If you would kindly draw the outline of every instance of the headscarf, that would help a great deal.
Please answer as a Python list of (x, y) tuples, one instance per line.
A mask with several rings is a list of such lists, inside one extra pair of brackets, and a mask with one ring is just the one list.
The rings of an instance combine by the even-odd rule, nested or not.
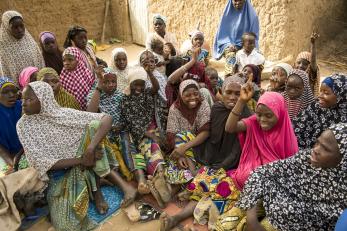
[(332, 89), (337, 98), (337, 105), (333, 108), (324, 108), (320, 107), (318, 100), (310, 104), (307, 108), (302, 111), (293, 119), (293, 123), (295, 130), (296, 136), (298, 137), (299, 147), (302, 148), (312, 148), (320, 134), (332, 124), (335, 123), (347, 123), (347, 85), (346, 76), (342, 74), (334, 74), (334, 75), (327, 77), (332, 79), (333, 83), (333, 87)]
[(300, 52), (297, 57), (296, 60), (297, 61), (301, 60), (299, 59), (304, 59), (308, 61), (309, 62), (311, 62), (311, 53), (306, 51), (302, 51), (304, 52)]
[(246, 32), (252, 32), (256, 34), (256, 45), (258, 48), (259, 32), (259, 23), (257, 14), (252, 5), (250, 0), (245, 0), (242, 10), (236, 10), (233, 5), (232, 0), (229, 0), (227, 5), (225, 9), (214, 41), (213, 54), (213, 58), (217, 59), (217, 60), (221, 58), (224, 52), (225, 48), (231, 45), (234, 45), (238, 47), (242, 47), (242, 35)]
[(237, 169), (229, 173), (238, 188), (242, 189), (249, 175), (253, 170), (262, 165), (281, 159), (287, 158), (295, 154), (298, 150), (297, 140), (293, 130), (292, 125), (287, 110), (284, 98), (281, 94), (274, 92), (265, 92), (258, 100), (257, 107), (261, 104), (267, 106), (274, 114), (277, 117), (278, 121), (271, 130), (267, 131), (262, 130), (262, 129), (257, 121), (256, 114), (250, 117), (242, 120), (248, 129), (241, 140), (242, 148), (242, 152), (239, 165)]
[(198, 30), (195, 30), (189, 33), (191, 37), (191, 40), (193, 40), (196, 36), (201, 35), (204, 39), (204, 35), (203, 32), (202, 32)]
[(123, 92), (126, 88), (128, 85), (128, 80), (129, 82), (128, 76), (129, 70), (129, 66), (128, 64), (124, 70), (122, 70), (118, 69), (115, 64), (115, 61), (114, 61), (118, 54), (123, 53), (127, 56), (128, 56), (126, 50), (123, 48), (116, 48), (112, 50), (111, 61), (111, 68), (116, 72), (117, 78), (117, 89), (121, 92)]
[(42, 68), (38, 73), (37, 78), (38, 81), (42, 81), (46, 74), (50, 74), (54, 76), (58, 79), (59, 79), (59, 76), (55, 69), (48, 67), (44, 67), (46, 68)]
[[(211, 109), (210, 134), (209, 138), (202, 144), (194, 148), (194, 156), (195, 160), (204, 165), (209, 166), (219, 164), (226, 161), (228, 158), (226, 169), (235, 169), (238, 165), (241, 153), (241, 148), (238, 137), (238, 134), (234, 133), (229, 133), (225, 131), (225, 125), (231, 110), (225, 107), (224, 103), (219, 101), (214, 104)], [(240, 86), (245, 83), (243, 79), (237, 76), (235, 76), (226, 78), (224, 82), (222, 88), (223, 93), (225, 88), (231, 84), (236, 84)], [(251, 113), (248, 107), (244, 107), (244, 109), (241, 114), (241, 119), (249, 117)]]
[(308, 74), (304, 71), (297, 69), (293, 69), (290, 73), (288, 77), (292, 75), (296, 75), (300, 77), (300, 78), (303, 82), (304, 86), (304, 89), (302, 95), (297, 99), (290, 99), (287, 93), (287, 90), (282, 93), (284, 97), (287, 104), (288, 110), (289, 115), (292, 120), (299, 112), (303, 110), (310, 104), (315, 100), (311, 88), (309, 84), (309, 81)]
[(7, 76), (14, 81), (16, 86), (18, 86), (18, 80), (20, 72), (25, 68), (29, 66), (33, 66), (39, 68), (44, 67), (44, 61), (40, 50), (38, 46), (32, 37), (25, 28), (25, 34), (22, 38), (18, 40), (11, 35), (10, 30), (10, 20), (15, 17), (19, 17), (23, 19), (22, 15), (15, 11), (6, 11), (2, 16), (2, 21), (0, 31), (0, 72), (2, 68), (2, 73), (0, 73), (0, 76)]
[(280, 63), (278, 64), (277, 65), (276, 63), (275, 68), (277, 67), (281, 67), (286, 72), (287, 78), (288, 76), (291, 72), (292, 72), (293, 68), (292, 66), (286, 63)]
[(335, 225), (338, 218), (342, 212), (347, 206), (347, 196), (346, 192), (347, 188), (347, 123), (338, 123), (329, 127), (338, 143), (342, 159), (338, 166), (334, 168), (325, 169), (314, 167), (310, 164), (311, 149), (306, 149), (302, 150), (294, 156), (285, 160), (281, 160), (258, 168), (254, 172), (250, 177), (242, 192), (241, 197), (236, 206), (242, 209), (246, 210), (251, 208), (257, 204), (258, 200), (262, 200), (266, 215), (270, 222), (277, 230), (290, 231), (296, 231), (303, 230), (306, 226), (311, 230), (334, 230)]
[(40, 70), (36, 67), (27, 67), (23, 69), (19, 76), (19, 85), (22, 90), (30, 81), (30, 78), (32, 74), (39, 71)]
[[(4, 147), (11, 154), (17, 154), (22, 147), (17, 134), (16, 128), (16, 124), (21, 117), (22, 109), (22, 105), (20, 100), (17, 100), (14, 106), (9, 108), (4, 106), (0, 103), (0, 122), (1, 126), (0, 133), (0, 145)], [(7, 77), (0, 77), (0, 93), (4, 87), (11, 85), (15, 86), (13, 81)]]
[(260, 88), (261, 80), (261, 72), (258, 66), (253, 64), (248, 64), (244, 66), (243, 69), (247, 67), (251, 68), (253, 74), (253, 78), (252, 82), (253, 82), (259, 86)]
[(167, 24), (167, 18), (165, 16), (158, 14), (154, 14), (153, 17), (153, 22), (154, 24), (156, 20), (162, 20), (165, 25)]
[(53, 40), (57, 43), (55, 35), (52, 32), (46, 31), (40, 33), (39, 37), (42, 53), (44, 60), (46, 66), (49, 67), (53, 68), (59, 74), (60, 74), (63, 68), (63, 64), (62, 51), (61, 51), (58, 46), (57, 49), (54, 53), (55, 54), (48, 53), (45, 51), (44, 46), (45, 40), (49, 39)]
[(75, 97), (80, 104), (82, 110), (86, 110), (86, 97), (90, 90), (94, 82), (94, 76), (86, 66), (81, 52), (78, 48), (73, 47), (69, 47), (64, 51), (63, 56), (68, 54), (74, 56), (77, 61), (77, 66), (75, 70), (69, 71), (63, 68), (60, 78), (62, 84), (65, 89)]
[(37, 81), (29, 84), (41, 103), (41, 109), (39, 114), (29, 115), (24, 114), (17, 124), (17, 130), (19, 138), (23, 146), (29, 164), (39, 172), (43, 180), (48, 180), (46, 173), (57, 161), (64, 159), (74, 158), (80, 144), (85, 127), (93, 120), (100, 120), (105, 114), (85, 112), (72, 109), (64, 108), (60, 107), (54, 98), (53, 90), (49, 84), (41, 81)]

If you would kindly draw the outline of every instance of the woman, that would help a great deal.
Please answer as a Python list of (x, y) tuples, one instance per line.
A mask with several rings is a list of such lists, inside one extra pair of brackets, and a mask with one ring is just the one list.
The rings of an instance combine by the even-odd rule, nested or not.
[(61, 85), (61, 84), (58, 73), (52, 68), (48, 67), (44, 68), (43, 68), (38, 72), (37, 79), (38, 81), (42, 81), (48, 83), (52, 88), (54, 93), (54, 97), (58, 104), (62, 107), (70, 108), (78, 110), (80, 110), (80, 106), (78, 101), (76, 100), (74, 96), (65, 90)]
[(179, 97), (176, 101), (170, 108), (167, 129), (167, 136), (169, 149), (173, 150), (170, 157), (169, 166), (167, 170), (167, 181), (171, 184), (175, 184), (177, 185), (187, 183), (196, 175), (197, 165), (195, 160), (193, 148), (201, 144), (209, 137), (210, 119), (210, 108), (207, 102), (202, 97), (199, 90), (199, 86), (197, 82), (193, 80), (185, 80), (180, 84), (179, 93)]
[(120, 92), (124, 92), (128, 85), (128, 73), (129, 71), (127, 54), (126, 50), (123, 48), (116, 48), (112, 50), (111, 67), (115, 72), (117, 76), (117, 90)]
[(91, 73), (93, 73), (94, 78), (96, 78), (96, 68), (98, 67), (96, 55), (95, 54), (92, 46), (88, 44), (87, 31), (84, 27), (74, 26), (69, 29), (69, 30), (64, 43), (64, 48), (73, 47), (74, 47), (78, 48), (81, 52), (83, 59), (83, 61), (88, 68)]
[(23, 89), (29, 82), (33, 82), (37, 80), (37, 76), (39, 69), (36, 67), (25, 67), (21, 72), (19, 76), (19, 86), (22, 91)]
[(164, 43), (164, 44), (168, 42), (172, 44), (176, 50), (177, 51), (178, 50), (178, 46), (177, 41), (175, 34), (171, 33), (166, 31), (166, 27), (167, 21), (166, 17), (159, 14), (154, 14), (153, 17), (153, 27), (155, 32), (154, 33), (150, 33), (146, 40), (146, 49), (150, 49), (151, 42), (154, 38), (159, 39)]
[(335, 74), (324, 79), (320, 88), (320, 93), (317, 100), (313, 102), (305, 109), (298, 114), (293, 120), (294, 129), (299, 143), (299, 148), (312, 148), (318, 136), (333, 123), (345, 123), (347, 120), (347, 83), (346, 76), (341, 74)]
[(63, 66), (62, 51), (59, 49), (57, 41), (55, 36), (52, 32), (46, 31), (40, 33), (39, 37), (39, 41), (41, 46), (42, 53), (46, 67), (50, 67), (54, 69), (58, 74), (60, 74), (63, 68)]
[(259, 33), (259, 23), (257, 14), (249, 0), (229, 0), (227, 5), (225, 9), (215, 38), (213, 50), (213, 57), (218, 60), (223, 56), (226, 60), (225, 69), (225, 74), (229, 74), (233, 73), (233, 68), (236, 61), (235, 57), (236, 53), (242, 46), (242, 35), (246, 32), (253, 32), (256, 36), (256, 47), (258, 47)]
[(26, 29), (24, 23), (23, 18), (21, 14), (15, 11), (6, 11), (2, 16), (2, 22), (0, 30), (0, 76), (7, 76), (12, 79), (18, 88), (18, 80), (20, 72), (25, 68), (29, 66), (40, 68), (44, 67), (44, 61), (41, 54), (40, 50), (38, 46), (32, 37)]
[[(338, 218), (347, 206), (347, 196), (346, 192), (347, 184), (347, 177), (346, 173), (347, 163), (346, 157), (347, 145), (347, 123), (339, 123), (332, 125), (320, 135), (314, 148), (302, 150), (293, 157), (266, 165), (259, 168), (251, 175), (242, 193), (240, 200), (236, 206), (241, 209), (247, 210), (247, 226), (248, 230), (264, 230), (259, 228), (263, 225), (271, 228), (265, 228), (265, 230), (273, 230), (294, 231), (304, 230), (308, 228), (311, 230), (334, 230), (335, 225)], [(257, 203), (261, 200), (265, 210), (265, 217), (260, 223), (258, 220), (257, 211)]]
[[(194, 148), (194, 157), (197, 162), (203, 166), (193, 180), (187, 187), (190, 198), (189, 204), (179, 213), (169, 217), (165, 214), (161, 215), (162, 230), (169, 230), (185, 219), (193, 215), (196, 220), (201, 224), (202, 223), (201, 214), (206, 211), (199, 205), (206, 197), (210, 198), (214, 201), (219, 201), (223, 206), (219, 207), (221, 213), (227, 208), (235, 203), (234, 193), (223, 193), (223, 187), (229, 178), (226, 174), (226, 170), (237, 168), (241, 152), (241, 148), (237, 134), (233, 134), (225, 131), (225, 125), (230, 112), (236, 103), (241, 89), (241, 85), (245, 83), (241, 77), (236, 77), (226, 79), (222, 87), (222, 101), (216, 102), (211, 109), (211, 116), (210, 137), (204, 142)], [(245, 107), (240, 118), (246, 118), (251, 115), (249, 109)], [(200, 185), (205, 185), (208, 187), (204, 188)], [(210, 189), (207, 192), (206, 188)]]
[(21, 101), (17, 100), (18, 96), (18, 90), (11, 79), (6, 77), (0, 77), (0, 121), (1, 125), (0, 134), (0, 156), (5, 162), (9, 166), (13, 167), (15, 163), (15, 160), (17, 160), (22, 150), (22, 146), (19, 140), (16, 129), (16, 125), (18, 121), (21, 117), (22, 109)]
[(289, 74), (287, 79), (284, 93), (282, 94), (284, 97), (288, 108), (288, 112), (291, 119), (293, 119), (303, 110), (310, 104), (315, 100), (309, 84), (309, 79), (307, 73), (301, 70), (295, 69)]
[(123, 206), (128, 206), (135, 199), (136, 191), (122, 179), (118, 173), (113, 170), (119, 165), (113, 152), (114, 148), (105, 137), (111, 128), (112, 120), (110, 116), (103, 114), (89, 113), (60, 107), (55, 100), (52, 88), (46, 82), (38, 81), (28, 85), (23, 92), (23, 108), (24, 114), (17, 125), (18, 134), (25, 151), (26, 156), (31, 166), (39, 172), (40, 178), (48, 183), (47, 201), (49, 206), (51, 221), (56, 230), (88, 230), (94, 228), (96, 224), (87, 215), (88, 206), (90, 197), (94, 198), (98, 211), (102, 214), (106, 213), (108, 206), (104, 200), (99, 185), (99, 177), (105, 177), (112, 183), (119, 186), (125, 194)]
[(80, 49), (73, 47), (69, 47), (63, 51), (63, 57), (64, 67), (61, 73), (60, 77), (63, 88), (74, 96), (79, 103), (82, 110), (86, 110), (86, 97), (90, 90), (95, 80), (93, 75), (90, 71), (85, 65), (83, 56)]

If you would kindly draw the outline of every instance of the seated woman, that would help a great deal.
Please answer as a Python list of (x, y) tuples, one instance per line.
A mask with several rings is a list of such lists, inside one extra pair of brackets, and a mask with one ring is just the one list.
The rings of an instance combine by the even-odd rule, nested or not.
[(37, 76), (39, 69), (36, 67), (27, 67), (23, 69), (19, 76), (18, 83), (19, 81), (19, 86), (21, 90), (30, 82), (38, 81), (37, 80)]
[(73, 109), (80, 110), (80, 105), (73, 95), (66, 91), (61, 85), (61, 84), (58, 73), (53, 68), (47, 67), (46, 68), (42, 68), (38, 73), (37, 78), (38, 81), (42, 81), (48, 83), (52, 88), (54, 93), (54, 97), (58, 104), (62, 107), (71, 108)]
[(72, 109), (62, 108), (55, 102), (53, 91), (49, 84), (41, 81), (37, 81), (28, 85), (23, 92), (23, 108), (24, 114), (17, 125), (18, 136), (23, 146), (29, 164), (39, 172), (40, 178), (48, 183), (47, 199), (52, 223), (56, 230), (89, 230), (97, 225), (87, 216), (88, 205), (91, 197), (95, 200), (97, 209), (101, 214), (106, 213), (108, 206), (104, 199), (99, 187), (100, 177), (104, 177), (115, 185), (119, 186), (125, 195), (122, 206), (126, 207), (135, 200), (136, 190), (124, 181), (114, 169), (118, 166), (118, 161), (114, 158), (113, 147), (105, 137), (112, 127), (112, 117), (104, 114), (84, 112)]
[[(239, 200), (236, 205), (239, 209), (247, 210), (247, 230), (271, 230), (296, 231), (308, 229), (311, 230), (333, 230), (338, 219), (342, 212), (347, 206), (347, 196), (346, 192), (347, 182), (346, 172), (347, 162), (346, 158), (347, 152), (347, 123), (339, 123), (332, 125), (320, 135), (313, 149), (304, 149), (294, 156), (285, 160), (282, 160), (260, 167), (253, 172), (246, 184)], [(257, 214), (259, 211), (257, 204), (261, 205), (263, 212)]]
[(167, 129), (167, 135), (169, 150), (173, 150), (171, 153), (166, 176), (168, 183), (176, 185), (184, 184), (190, 181), (196, 175), (198, 166), (195, 161), (193, 148), (201, 144), (209, 137), (210, 119), (210, 108), (207, 102), (202, 97), (199, 91), (199, 86), (197, 82), (193, 80), (185, 80), (180, 84), (179, 97), (176, 101), (170, 108)]
[(293, 69), (292, 66), (286, 63), (278, 63), (272, 70), (272, 74), (270, 78), (270, 83), (267, 87), (266, 90), (268, 91), (272, 91), (280, 93), (283, 93), (285, 90), (285, 84), (289, 74)]
[(15, 161), (19, 161), (19, 157), (22, 152), (22, 146), (19, 140), (16, 129), (16, 125), (18, 121), (21, 117), (22, 111), (22, 107), (21, 102), (18, 98), (18, 90), (14, 82), (10, 78), (4, 77), (0, 77), (0, 121), (1, 125), (0, 134), (0, 156), (5, 162), (9, 167), (14, 167)]
[[(210, 137), (203, 143), (193, 148), (195, 161), (204, 166), (194, 178), (192, 182), (188, 184), (187, 190), (188, 194), (179, 194), (186, 197), (189, 196), (191, 200), (187, 206), (179, 213), (169, 217), (166, 213), (161, 216), (161, 230), (170, 230), (180, 222), (189, 217), (194, 215), (194, 218), (199, 221), (199, 215), (206, 211), (202, 209), (198, 212), (194, 213), (195, 208), (199, 208), (198, 203), (202, 198), (207, 196), (213, 200), (222, 202), (229, 205), (223, 205), (227, 209), (230, 205), (236, 201), (231, 199), (235, 196), (233, 193), (222, 193), (228, 190), (221, 190), (225, 183), (220, 183), (230, 181), (230, 179), (226, 174), (226, 170), (237, 168), (241, 152), (241, 148), (237, 134), (226, 132), (224, 128), (229, 115), (236, 103), (240, 94), (241, 86), (245, 81), (241, 78), (236, 76), (225, 80), (222, 87), (222, 101), (216, 102), (211, 109), (211, 116)], [(249, 109), (245, 107), (240, 118), (248, 118), (251, 114)], [(221, 213), (223, 212), (223, 208), (221, 208)], [(219, 179), (217, 181), (212, 179)], [(202, 185), (206, 186), (204, 189)]]
[[(159, 89), (159, 84), (153, 73), (155, 66), (154, 62), (144, 63), (145, 69), (141, 67), (134, 67), (129, 73), (129, 86), (121, 104), (122, 116), (125, 126), (125, 131), (129, 132), (137, 149), (136, 154), (133, 158), (136, 178), (138, 182), (138, 187), (139, 193), (144, 194), (151, 192), (157, 200), (160, 207), (165, 207), (165, 203), (170, 200), (170, 194), (166, 185), (164, 174), (164, 160), (161, 148), (165, 148), (164, 135), (162, 125), (166, 119), (162, 110), (154, 102)], [(145, 88), (145, 83), (148, 77), (153, 87)], [(154, 177), (153, 182), (146, 180), (146, 175)]]
[(82, 110), (86, 110), (86, 97), (90, 90), (93, 85), (95, 79), (92, 73), (86, 66), (83, 59), (81, 52), (78, 48), (72, 47), (68, 47), (70, 48), (65, 49), (63, 53), (63, 57), (64, 67), (61, 73), (60, 77), (61, 83), (65, 90), (74, 96), (79, 103)]
[(52, 68), (60, 75), (61, 72), (63, 68), (63, 66), (62, 51), (59, 49), (57, 41), (55, 36), (52, 32), (46, 31), (40, 33), (39, 37), (39, 41), (41, 46), (42, 53), (46, 67), (50, 67)]
[(127, 54), (126, 50), (123, 48), (116, 48), (112, 50), (111, 67), (115, 72), (117, 76), (117, 89), (118, 91), (123, 93), (126, 88), (127, 88), (128, 84), (128, 73), (129, 71)]
[(319, 135), (333, 123), (347, 122), (347, 81), (345, 75), (335, 74), (324, 79), (320, 88), (320, 93), (317, 100), (309, 105), (293, 119), (294, 130), (298, 140), (300, 148), (312, 148)]
[[(278, 160), (285, 159), (295, 154), (298, 150), (297, 142), (285, 104), (283, 96), (275, 92), (265, 92), (259, 99), (256, 110), (256, 114), (240, 121), (238, 119), (246, 102), (253, 96), (251, 78), (249, 78), (248, 82), (242, 87), (240, 96), (229, 116), (225, 126), (225, 130), (231, 132), (237, 132), (241, 135), (240, 140), (242, 151), (239, 164), (235, 170), (231, 170), (227, 173), (231, 178), (237, 190), (242, 191), (243, 187), (251, 172), (258, 167)], [(217, 226), (217, 230), (232, 230), (230, 227), (230, 221), (239, 222), (243, 215), (234, 207), (220, 216)]]
[(307, 73), (301, 70), (295, 69), (290, 73), (287, 79), (286, 84), (285, 90), (282, 94), (284, 97), (288, 108), (288, 112), (291, 119), (293, 119), (310, 104), (315, 100), (309, 84), (309, 79)]

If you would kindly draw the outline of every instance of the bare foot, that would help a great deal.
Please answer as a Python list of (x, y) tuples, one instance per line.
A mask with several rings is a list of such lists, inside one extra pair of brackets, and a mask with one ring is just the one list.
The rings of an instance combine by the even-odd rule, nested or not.
[(147, 183), (150, 189), (151, 193), (156, 200), (160, 208), (165, 208), (166, 206), (161, 197), (159, 193), (156, 189), (152, 181), (151, 180), (147, 180)]
[(175, 216), (170, 217), (169, 215), (164, 212), (163, 212), (161, 216), (160, 217), (160, 231), (170, 231), (170, 230), (178, 225), (178, 221), (176, 220)]
[(94, 193), (95, 203), (97, 211), (101, 214), (103, 214), (107, 213), (108, 207), (109, 209), (107, 202), (105, 201), (101, 191), (99, 190)]
[(126, 187), (123, 192), (124, 192), (124, 198), (122, 202), (121, 207), (125, 208), (132, 204), (134, 202), (137, 195), (137, 190), (133, 187), (129, 185), (129, 186)]
[(148, 194), (150, 193), (150, 189), (147, 183), (145, 182), (139, 182), (138, 185), (138, 192), (141, 194)]
[(163, 172), (161, 171), (159, 171), (152, 181), (156, 190), (157, 190), (161, 198), (164, 203), (167, 203), (171, 201), (171, 191), (168, 184), (167, 183)]
[(187, 190), (185, 190), (177, 194), (179, 200), (181, 201), (185, 201), (190, 199), (190, 196), (193, 194)]

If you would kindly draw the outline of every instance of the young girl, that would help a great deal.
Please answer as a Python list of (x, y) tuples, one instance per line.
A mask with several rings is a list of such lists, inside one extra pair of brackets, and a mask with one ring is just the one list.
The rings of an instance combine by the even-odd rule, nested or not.
[(82, 110), (86, 110), (86, 97), (90, 90), (95, 80), (93, 75), (90, 71), (86, 66), (83, 60), (84, 60), (81, 51), (77, 48), (73, 47), (69, 47), (63, 52), (63, 57), (64, 67), (60, 76), (62, 85), (66, 90), (74, 96), (79, 103)]
[[(297, 140), (292, 127), (283, 96), (275, 92), (265, 92), (259, 99), (256, 110), (256, 114), (246, 119), (239, 120), (240, 115), (245, 104), (253, 96), (251, 77), (246, 84), (242, 88), (240, 96), (235, 106), (229, 115), (227, 122), (224, 129), (229, 132), (238, 132), (241, 136), (240, 142), (242, 147), (242, 151), (239, 164), (237, 169), (229, 171), (228, 173), (238, 190), (242, 190), (250, 173), (258, 167), (281, 159), (285, 159), (295, 154), (298, 150)], [(232, 224), (237, 225), (245, 214), (238, 209), (234, 207), (219, 217), (219, 228), (216, 230), (231, 230), (235, 227), (228, 227)]]
[[(159, 86), (158, 82), (153, 73), (155, 66), (154, 62), (145, 62), (143, 67), (135, 67), (129, 74), (129, 87), (123, 99), (121, 107), (122, 109), (122, 117), (124, 118), (125, 130), (129, 132), (132, 137), (139, 154), (134, 157), (135, 173), (138, 183), (138, 187), (139, 193), (144, 194), (151, 192), (157, 200), (160, 207), (165, 207), (165, 203), (170, 200), (170, 194), (167, 189), (164, 174), (164, 161), (161, 148), (165, 146), (163, 131), (157, 128), (162, 128), (162, 124), (165, 119), (160, 107), (156, 107), (155, 103), (155, 96), (158, 94)], [(148, 77), (150, 79), (152, 87), (145, 89), (145, 83)], [(153, 182), (146, 180), (145, 173), (149, 176), (154, 176)]]
[(36, 67), (27, 67), (23, 69), (19, 76), (19, 78), (18, 80), (20, 89), (23, 89), (29, 82), (33, 82), (37, 80), (37, 76), (39, 69)]
[(122, 48), (115, 48), (112, 52), (111, 67), (115, 72), (117, 76), (117, 89), (118, 91), (123, 93), (126, 88), (127, 88), (128, 84), (128, 73), (129, 71), (128, 62), (126, 50)]
[(223, 82), (223, 81), (218, 75), (218, 73), (216, 69), (211, 67), (207, 67), (205, 70), (206, 79), (207, 77), (209, 80), (212, 91), (212, 92), (216, 98), (217, 99), (220, 101), (221, 99), (221, 92), (220, 92)]
[(293, 123), (296, 135), (298, 137), (299, 147), (303, 149), (306, 148), (312, 148), (319, 135), (333, 123), (347, 122), (347, 114), (346, 110), (347, 106), (347, 83), (346, 76), (341, 74), (335, 74), (328, 77), (322, 82), (320, 89), (320, 93), (317, 100), (309, 105), (293, 119)]
[(272, 91), (280, 93), (283, 93), (285, 90), (285, 84), (289, 74), (293, 69), (292, 66), (286, 63), (279, 63), (273, 68), (272, 73), (270, 79), (270, 84), (268, 85), (266, 90), (268, 91)]
[(316, 32), (314, 30), (311, 36), (311, 52), (304, 51), (304, 52), (299, 53), (296, 59), (294, 66), (294, 68), (302, 70), (307, 72), (309, 76), (310, 83), (311, 89), (315, 96), (318, 96), (319, 92), (320, 80), (319, 69), (316, 60), (316, 41), (318, 37), (319, 39), (319, 34)]
[(314, 101), (314, 97), (310, 87), (307, 73), (301, 70), (295, 69), (289, 74), (286, 82), (286, 86), (283, 95), (287, 104), (288, 110), (289, 115), (291, 119), (294, 119), (297, 115), (299, 113), (303, 110), (310, 104)]
[(209, 51), (203, 48), (202, 47), (204, 43), (204, 35), (201, 31), (195, 30), (194, 31), (190, 33), (190, 41), (187, 40), (187, 44), (183, 44), (182, 46), (181, 53), (189, 59), (191, 59), (192, 53), (192, 49), (195, 48), (200, 47), (201, 49), (197, 59), (197, 61), (201, 62), (205, 64), (205, 66), (207, 66), (209, 61)]
[(4, 160), (6, 164), (12, 167), (15, 165), (15, 160), (19, 161), (18, 158), (22, 150), (22, 146), (19, 140), (16, 129), (16, 124), (21, 117), (22, 109), (21, 101), (17, 100), (18, 96), (18, 90), (14, 84), (14, 81), (6, 77), (0, 77), (0, 120), (1, 124), (0, 135), (0, 157)]
[(54, 97), (58, 104), (62, 107), (70, 108), (78, 110), (80, 110), (80, 105), (73, 95), (66, 91), (61, 85), (61, 84), (58, 73), (52, 68), (46, 67), (47, 68), (43, 68), (38, 72), (37, 79), (38, 81), (42, 81), (48, 83), (52, 88), (54, 93)]
[(24, 114), (17, 125), (18, 135), (25, 151), (29, 164), (38, 171), (41, 179), (48, 183), (47, 199), (49, 207), (51, 222), (56, 230), (88, 230), (93, 228), (97, 225), (88, 217), (87, 211), (91, 196), (95, 200), (98, 211), (102, 214), (107, 212), (108, 205), (104, 200), (99, 185), (99, 177), (105, 177), (112, 183), (120, 187), (125, 194), (122, 206), (126, 207), (135, 200), (136, 190), (124, 181), (117, 172), (112, 169), (119, 165), (114, 157), (113, 149), (106, 137), (111, 128), (112, 119), (109, 115), (85, 112), (60, 107), (55, 101), (52, 88), (46, 82), (38, 81), (29, 84), (23, 91), (23, 108)]
[(151, 50), (154, 56), (156, 64), (156, 70), (158, 70), (161, 75), (166, 76), (166, 66), (168, 63), (167, 59), (166, 61), (165, 59), (163, 55), (164, 55), (163, 47), (164, 45), (162, 41), (158, 39), (152, 39), (151, 44), (150, 50)]
[(51, 32), (47, 31), (43, 32), (41, 32), (39, 36), (39, 40), (41, 47), (43, 57), (45, 62), (45, 66), (53, 68), (59, 75), (63, 69), (63, 65), (62, 52), (59, 48), (56, 39), (55, 35)]

